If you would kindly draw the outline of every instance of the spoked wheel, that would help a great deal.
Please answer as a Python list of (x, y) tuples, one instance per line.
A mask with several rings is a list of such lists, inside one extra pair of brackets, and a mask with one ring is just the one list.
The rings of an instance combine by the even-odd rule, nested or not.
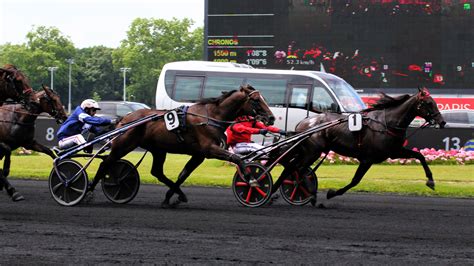
[(297, 171), (294, 172), (288, 177), (283, 181), (279, 189), (282, 196), (285, 201), (292, 205), (302, 206), (310, 202), (313, 197), (312, 193), (304, 179), (306, 178), (309, 182), (309, 185), (314, 188), (316, 192), (318, 187), (318, 182), (316, 174), (309, 168), (307, 170), (310, 174), (303, 178), (299, 175)]
[(237, 200), (243, 205), (247, 207), (259, 207), (267, 203), (270, 198), (272, 190), (273, 182), (270, 172), (263, 175), (261, 175), (265, 172), (266, 168), (259, 163), (248, 163), (245, 168), (247, 173), (249, 173), (249, 180), (242, 174), (237, 171), (234, 176), (232, 185), (234, 194)]
[(139, 189), (140, 183), (139, 173), (133, 164), (126, 160), (118, 160), (111, 166), (109, 172), (103, 180), (102, 178), (101, 184), (103, 192), (108, 199), (114, 203), (123, 204), (127, 203), (134, 199)]
[(57, 171), (53, 168), (49, 177), (49, 190), (54, 200), (59, 204), (65, 206), (73, 206), (79, 203), (83, 199), (87, 192), (88, 182), (88, 177), (86, 172), (82, 170), (82, 165), (74, 160), (66, 159), (67, 160), (60, 161), (57, 166)]

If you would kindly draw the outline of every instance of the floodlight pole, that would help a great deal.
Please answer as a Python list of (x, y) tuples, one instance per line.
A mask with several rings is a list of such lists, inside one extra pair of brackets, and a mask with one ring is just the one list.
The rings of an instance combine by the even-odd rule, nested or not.
[(130, 71), (132, 69), (128, 67), (123, 67), (119, 69), (123, 72), (123, 100), (125, 103), (126, 99), (126, 72)]
[(59, 68), (57, 67), (48, 67), (48, 69), (51, 73), (51, 83), (50, 81), (51, 90), (54, 90), (54, 71), (55, 71)]
[(72, 64), (74, 64), (74, 59), (70, 58), (71, 59), (66, 59), (66, 61), (69, 65), (69, 82), (68, 99), (68, 112), (70, 115), (71, 111), (71, 72)]

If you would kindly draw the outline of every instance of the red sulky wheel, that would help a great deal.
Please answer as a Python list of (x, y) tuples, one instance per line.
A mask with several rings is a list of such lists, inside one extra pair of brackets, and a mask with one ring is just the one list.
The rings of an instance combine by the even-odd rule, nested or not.
[(267, 203), (271, 196), (272, 189), (273, 185), (273, 181), (270, 173), (264, 174), (266, 168), (259, 163), (253, 163), (246, 164), (245, 168), (247, 173), (249, 173), (249, 180), (243, 174), (238, 171), (234, 174), (233, 182), (232, 186), (234, 194), (238, 202), (247, 207), (259, 207)]
[[(313, 195), (308, 188), (306, 183), (304, 179), (300, 177), (297, 171), (295, 171), (288, 177), (283, 181), (279, 189), (282, 196), (285, 201), (292, 205), (298, 206), (302, 206), (308, 203), (313, 199)], [(309, 181), (310, 185), (314, 188), (314, 191), (317, 191), (318, 187), (318, 182), (316, 174), (308, 168), (309, 173), (306, 177)]]

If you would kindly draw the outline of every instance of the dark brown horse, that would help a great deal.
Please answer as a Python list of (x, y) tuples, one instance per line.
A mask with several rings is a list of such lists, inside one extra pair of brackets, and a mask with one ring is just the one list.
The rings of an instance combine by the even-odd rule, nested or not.
[[(344, 194), (348, 190), (358, 184), (372, 165), (384, 161), (388, 158), (416, 158), (421, 162), (428, 180), (426, 185), (433, 190), (435, 185), (431, 172), (424, 157), (421, 153), (408, 149), (403, 146), (406, 139), (406, 132), (409, 125), (417, 115), (432, 123), (436, 123), (444, 128), (445, 122), (439, 111), (435, 102), (426, 89), (420, 89), (416, 95), (404, 95), (394, 98), (384, 94), (372, 107), (362, 111), (364, 117), (362, 130), (353, 132), (349, 130), (347, 121), (337, 125), (313, 134), (300, 145), (292, 155), (298, 157), (290, 163), (286, 162), (285, 169), (281, 176), (286, 176), (297, 169), (308, 169), (320, 156), (322, 152), (327, 153), (331, 150), (342, 155), (357, 158), (360, 164), (351, 182), (346, 186), (338, 190), (329, 190), (327, 194), (328, 199)], [(322, 113), (301, 121), (296, 128), (296, 132), (301, 132), (325, 122), (332, 121), (347, 117), (346, 115), (331, 113)], [(300, 170), (302, 176), (307, 176)]]
[[(112, 145), (110, 155), (102, 162), (91, 186), (90, 191), (94, 189), (97, 184), (105, 175), (110, 164), (116, 161), (138, 147), (148, 150), (153, 156), (153, 162), (151, 174), (170, 188), (161, 206), (170, 207), (170, 200), (174, 193), (178, 194), (178, 202), (187, 202), (187, 198), (179, 187), (193, 171), (207, 158), (214, 158), (229, 161), (238, 165), (243, 173), (245, 172), (240, 157), (230, 152), (225, 149), (225, 130), (229, 125), (228, 121), (232, 121), (243, 114), (258, 116), (266, 123), (273, 124), (275, 118), (260, 93), (250, 86), (245, 86), (237, 90), (225, 93), (217, 98), (204, 99), (188, 108), (181, 122), (180, 133), (176, 134), (167, 130), (163, 119), (158, 119), (130, 129), (124, 134), (116, 139)], [(187, 154), (192, 156), (179, 175), (177, 181), (173, 182), (164, 175), (163, 168), (167, 153)], [(124, 117), (117, 127), (152, 114), (165, 115), (165, 110), (150, 110), (142, 109), (134, 112)]]
[(25, 75), (13, 65), (6, 64), (3, 68), (0, 68), (0, 107), (8, 98), (16, 102), (20, 102), (28, 100), (31, 95), (29, 95), (33, 92), (31, 88)]
[(9, 175), (10, 167), (11, 152), (20, 147), (40, 152), (47, 154), (55, 159), (55, 154), (48, 148), (40, 144), (34, 140), (35, 121), (40, 114), (44, 112), (54, 117), (58, 123), (62, 123), (67, 117), (66, 113), (58, 95), (47, 87), (43, 86), (43, 90), (37, 92), (31, 93), (26, 106), (22, 104), (6, 104), (0, 107), (0, 159), (4, 159), (4, 163), (3, 170), (0, 170), (0, 188), (5, 187), (8, 194), (15, 202), (24, 199), (7, 180), (7, 176)]

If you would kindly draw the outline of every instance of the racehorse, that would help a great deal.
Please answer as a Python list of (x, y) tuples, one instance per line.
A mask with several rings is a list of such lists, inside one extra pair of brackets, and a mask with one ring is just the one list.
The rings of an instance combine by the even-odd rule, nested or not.
[(19, 102), (29, 99), (32, 90), (25, 75), (13, 65), (8, 64), (1, 68), (0, 69), (0, 106), (8, 99)]
[[(211, 98), (203, 99), (190, 107), (184, 113), (180, 122), (180, 132), (176, 133), (167, 130), (163, 119), (158, 119), (130, 129), (113, 141), (110, 154), (101, 164), (88, 191), (93, 191), (98, 182), (105, 177), (110, 165), (136, 148), (140, 147), (151, 152), (153, 159), (151, 174), (161, 182), (170, 187), (161, 206), (166, 208), (182, 202), (187, 202), (187, 197), (179, 187), (193, 171), (207, 158), (214, 158), (234, 162), (240, 169), (245, 174), (243, 163), (239, 156), (232, 153), (225, 149), (225, 130), (231, 121), (242, 115), (250, 115), (259, 117), (264, 123), (273, 124), (275, 119), (266, 102), (259, 92), (249, 85), (245, 85), (236, 90), (224, 93), (219, 98)], [(180, 173), (176, 182), (172, 181), (165, 176), (163, 168), (167, 153), (184, 154), (192, 155), (190, 159)], [(125, 124), (152, 114), (158, 114), (163, 118), (166, 110), (150, 110), (142, 109), (131, 113), (124, 117), (117, 126), (120, 127)], [(170, 206), (170, 200), (174, 193), (178, 193), (178, 200)]]
[(34, 136), (35, 122), (37, 118), (41, 113), (45, 112), (54, 117), (58, 123), (62, 123), (68, 117), (61, 102), (59, 95), (44, 85), (42, 90), (37, 92), (31, 93), (27, 103), (23, 104), (6, 104), (0, 107), (0, 159), (4, 159), (3, 171), (0, 168), (0, 191), (4, 186), (8, 194), (14, 202), (24, 199), (7, 180), (10, 170), (10, 162), (11, 152), (19, 147), (23, 147), (32, 150), (47, 154), (54, 159), (56, 156), (50, 149), (40, 144), (34, 140)]
[[(284, 163), (285, 169), (280, 176), (286, 176), (296, 170), (300, 171), (300, 176), (306, 176), (307, 170), (320, 157), (323, 152), (327, 154), (331, 150), (341, 155), (357, 158), (360, 163), (352, 180), (348, 185), (336, 191), (331, 189), (327, 193), (327, 199), (342, 195), (348, 190), (357, 185), (372, 165), (384, 161), (388, 158), (415, 158), (420, 161), (424, 169), (427, 179), (426, 185), (434, 191), (435, 183), (430, 170), (423, 155), (419, 152), (408, 149), (403, 146), (406, 139), (406, 134), (409, 124), (419, 115), (431, 124), (437, 123), (442, 129), (446, 123), (439, 111), (435, 102), (427, 89), (423, 88), (413, 95), (404, 95), (394, 98), (382, 93), (380, 99), (370, 108), (361, 111), (363, 117), (362, 130), (353, 132), (349, 130), (348, 125), (347, 115), (332, 113), (322, 113), (302, 120), (296, 127), (296, 132), (302, 132), (325, 122), (341, 119), (345, 119), (345, 122), (339, 124), (315, 133), (301, 143), (292, 155), (295, 159), (290, 162), (287, 159)], [(312, 191), (315, 197), (316, 192), (313, 187)], [(278, 188), (278, 183), (274, 187)]]

